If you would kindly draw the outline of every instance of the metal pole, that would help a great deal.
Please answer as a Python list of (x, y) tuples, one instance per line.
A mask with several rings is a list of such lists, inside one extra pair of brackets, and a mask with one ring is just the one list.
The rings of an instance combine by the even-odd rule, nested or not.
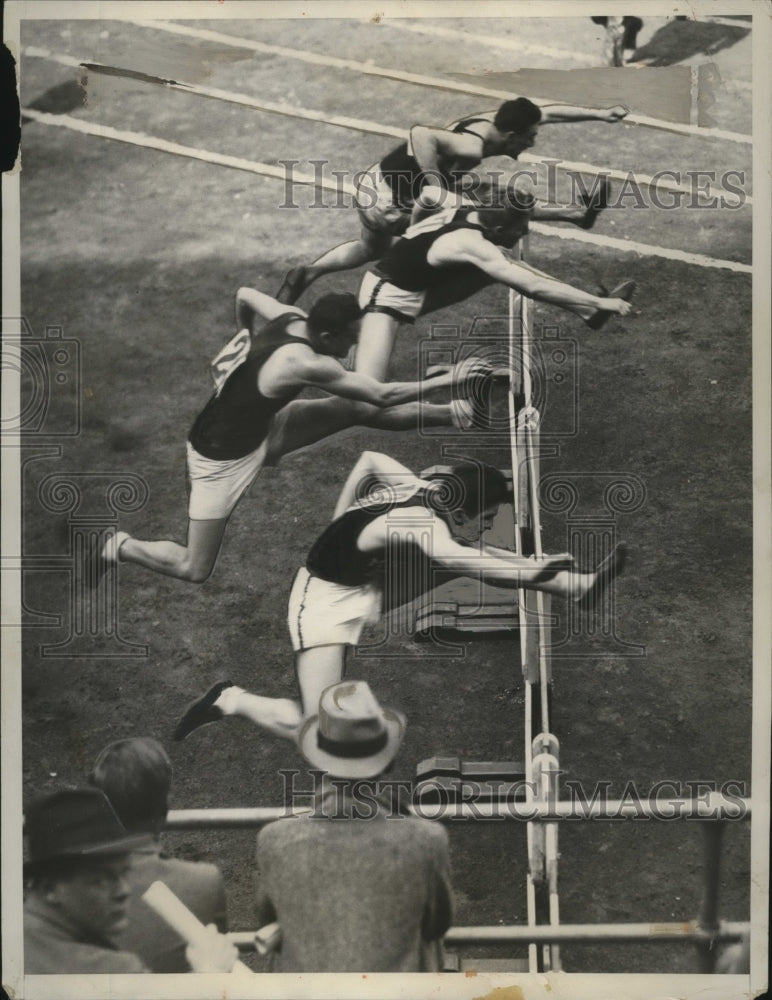
[[(573, 924), (528, 926), (524, 925), (460, 926), (450, 928), (442, 941), (446, 945), (526, 943), (569, 942), (577, 943), (618, 942), (668, 942), (681, 941), (688, 943), (711, 941), (733, 942), (741, 940), (751, 927), (747, 922), (721, 923), (717, 931), (709, 934), (701, 929), (697, 921), (684, 922), (613, 924)], [(238, 931), (227, 935), (237, 947), (248, 948), (253, 945), (255, 931)]]
[(698, 923), (700, 929), (710, 935), (697, 943), (698, 959), (701, 973), (709, 974), (714, 971), (715, 962), (714, 935), (718, 928), (718, 902), (722, 839), (725, 826), (724, 822), (706, 822), (701, 824), (703, 831), (703, 894)]

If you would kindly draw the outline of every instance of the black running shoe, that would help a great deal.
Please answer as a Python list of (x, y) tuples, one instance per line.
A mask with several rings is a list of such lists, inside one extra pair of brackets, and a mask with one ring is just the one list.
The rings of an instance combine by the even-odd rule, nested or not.
[(295, 304), (297, 300), (301, 295), (305, 288), (305, 279), (306, 271), (305, 267), (301, 266), (292, 269), (287, 273), (281, 287), (276, 296), (277, 301), (284, 304)]
[(592, 229), (599, 214), (608, 207), (610, 191), (610, 183), (608, 177), (603, 177), (600, 191), (597, 193), (585, 194), (580, 197), (580, 201), (585, 207), (585, 213), (583, 218), (575, 223), (581, 228), (587, 230)]
[(196, 729), (203, 726), (220, 720), (223, 716), (222, 710), (213, 703), (225, 689), (236, 686), (228, 680), (216, 684), (205, 693), (202, 697), (191, 703), (175, 729), (174, 734), (174, 740), (179, 741), (185, 738)]

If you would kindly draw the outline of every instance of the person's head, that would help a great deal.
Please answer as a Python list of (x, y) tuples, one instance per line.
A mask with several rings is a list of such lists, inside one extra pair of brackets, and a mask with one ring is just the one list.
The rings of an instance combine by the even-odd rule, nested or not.
[(535, 201), (532, 189), (532, 175), (519, 171), (513, 159), (508, 156), (486, 157), (475, 170), (474, 183), (468, 190), (468, 200), (477, 205), (477, 214), (480, 223), (486, 231), (486, 238), (498, 245), (511, 247), (527, 232)]
[(172, 767), (169, 757), (161, 744), (152, 738), (137, 737), (123, 739), (109, 744), (98, 755), (89, 779), (90, 784), (104, 792), (124, 827), (131, 832), (145, 831), (157, 834), (164, 825), (168, 807), (168, 798), (172, 777)]
[(307, 321), (310, 332), (312, 344), (317, 352), (340, 358), (345, 357), (357, 341), (361, 324), (362, 312), (355, 296), (350, 293), (331, 293), (318, 298), (309, 311)]
[(63, 789), (30, 803), (25, 811), (25, 831), (28, 849), (25, 870), (30, 892), (45, 901), (76, 934), (102, 939), (114, 936), (126, 927), (126, 912), (131, 890), (126, 878), (130, 865), (130, 850), (148, 844), (148, 836), (127, 833), (104, 794), (96, 788)]
[(440, 487), (433, 501), (438, 510), (445, 513), (456, 528), (462, 529), (466, 536), (472, 538), (478, 537), (491, 526), (501, 504), (511, 501), (512, 491), (505, 475), (498, 469), (485, 463), (472, 461), (452, 467), (449, 472), (438, 473), (431, 477)]
[(78, 936), (101, 939), (111, 939), (127, 928), (127, 911), (131, 890), (127, 878), (130, 867), (130, 857), (128, 852), (90, 860), (62, 860), (37, 869), (30, 877), (31, 891), (42, 898)]
[(405, 733), (406, 721), (405, 716), (394, 710), (381, 707), (367, 683), (359, 680), (349, 680), (332, 685), (322, 690), (317, 713), (306, 720), (298, 736), (298, 748), (310, 765), (336, 777), (354, 780), (374, 778), (386, 772), (398, 751)]
[(503, 103), (496, 112), (493, 124), (501, 136), (501, 152), (516, 158), (520, 153), (534, 145), (542, 115), (540, 108), (527, 98), (520, 97)]

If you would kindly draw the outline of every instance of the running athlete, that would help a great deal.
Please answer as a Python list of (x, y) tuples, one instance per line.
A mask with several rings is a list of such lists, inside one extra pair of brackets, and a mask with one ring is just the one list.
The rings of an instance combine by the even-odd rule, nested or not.
[(625, 546), (619, 546), (592, 572), (575, 572), (570, 555), (546, 556), (539, 560), (484, 544), (477, 547), (458, 540), (459, 532), (468, 540), (488, 528), (500, 505), (510, 500), (512, 494), (501, 471), (479, 462), (455, 467), (450, 477), (423, 480), (398, 462), (382, 454), (365, 452), (351, 471), (339, 497), (332, 522), (312, 546), (303, 569), (296, 576), (289, 600), (288, 621), (301, 700), (254, 695), (228, 681), (220, 682), (190, 706), (174, 731), (178, 741), (200, 726), (228, 715), (241, 715), (276, 734), (294, 739), (305, 719), (317, 711), (321, 691), (343, 679), (347, 648), (356, 645), (366, 624), (379, 620), (385, 602), (393, 608), (412, 600), (447, 578), (473, 577), (500, 587), (533, 589), (559, 595), (589, 610), (624, 566)]
[[(547, 124), (587, 121), (618, 122), (628, 114), (628, 109), (618, 106), (601, 110), (559, 105), (538, 106), (526, 98), (520, 97), (504, 103), (497, 109), (461, 119), (444, 128), (414, 125), (407, 140), (357, 177), (355, 204), (360, 217), (361, 231), (359, 239), (341, 244), (327, 251), (311, 264), (297, 267), (289, 271), (277, 295), (279, 302), (294, 303), (313, 281), (324, 274), (356, 268), (382, 256), (395, 238), (409, 227), (416, 198), (425, 181), (453, 190), (461, 176), (488, 157), (504, 154), (515, 159), (534, 144), (540, 127)], [(591, 228), (604, 203), (591, 193), (577, 207), (539, 203), (534, 210), (533, 218), (572, 222), (586, 229)]]
[[(530, 298), (562, 307), (582, 318), (592, 329), (600, 329), (612, 314), (628, 315), (635, 283), (628, 280), (603, 297), (588, 294), (514, 259), (505, 248), (513, 246), (527, 231), (534, 201), (515, 176), (484, 170), (474, 195), (479, 207), (445, 208), (411, 227), (388, 250), (373, 269), (365, 274), (360, 285), (359, 302), (365, 313), (356, 354), (355, 370), (381, 381), (386, 375), (399, 322), (412, 323), (417, 316), (464, 299), (486, 284), (499, 282)], [(422, 200), (432, 191), (427, 187), (422, 194)]]
[[(312, 444), (347, 427), (358, 425), (394, 430), (416, 429), (417, 425), (470, 427), (474, 412), (468, 400), (458, 398), (447, 404), (416, 402), (430, 391), (477, 382), (491, 372), (467, 358), (449, 371), (425, 381), (383, 383), (345, 369), (338, 359), (345, 357), (357, 340), (362, 314), (353, 294), (329, 294), (316, 301), (308, 314), (297, 308), (288, 308), (255, 289), (240, 288), (236, 301), (238, 332), (212, 363), (215, 392), (194, 422), (187, 443), (187, 468), (190, 486), (187, 542), (183, 545), (170, 541), (143, 541), (120, 531), (110, 535), (99, 553), (89, 553), (88, 579), (94, 587), (106, 569), (117, 561), (136, 563), (161, 574), (196, 583), (204, 582), (212, 572), (231, 513), (264, 464), (276, 464), (283, 455)], [(315, 400), (294, 400), (306, 386), (326, 390), (332, 397)]]

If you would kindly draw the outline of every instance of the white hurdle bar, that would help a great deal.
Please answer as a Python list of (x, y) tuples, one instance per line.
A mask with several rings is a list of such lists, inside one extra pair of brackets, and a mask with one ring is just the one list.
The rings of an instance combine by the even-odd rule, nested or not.
[[(696, 920), (682, 922), (613, 924), (565, 924), (558, 926), (541, 925), (532, 927), (519, 925), (465, 926), (450, 927), (443, 939), (443, 945), (457, 945), (480, 944), (495, 945), (516, 943), (543, 944), (562, 942), (582, 943), (613, 942), (669, 942), (678, 941), (701, 944), (726, 943), (738, 941), (751, 930), (748, 922), (722, 922), (716, 931), (704, 930)], [(254, 949), (255, 931), (229, 932), (228, 938), (241, 950)]]
[[(507, 820), (522, 822), (604, 821), (611, 822), (660, 819), (671, 820), (743, 821), (750, 819), (752, 811), (750, 798), (710, 792), (699, 798), (618, 799), (581, 801), (572, 799), (552, 802), (518, 801), (477, 803), (466, 802), (411, 805), (407, 810), (410, 814), (440, 822), (463, 821), (500, 822)], [(311, 807), (278, 806), (274, 807), (213, 808), (170, 810), (166, 823), (167, 830), (203, 830), (215, 828), (256, 828), (275, 820), (314, 813)]]

